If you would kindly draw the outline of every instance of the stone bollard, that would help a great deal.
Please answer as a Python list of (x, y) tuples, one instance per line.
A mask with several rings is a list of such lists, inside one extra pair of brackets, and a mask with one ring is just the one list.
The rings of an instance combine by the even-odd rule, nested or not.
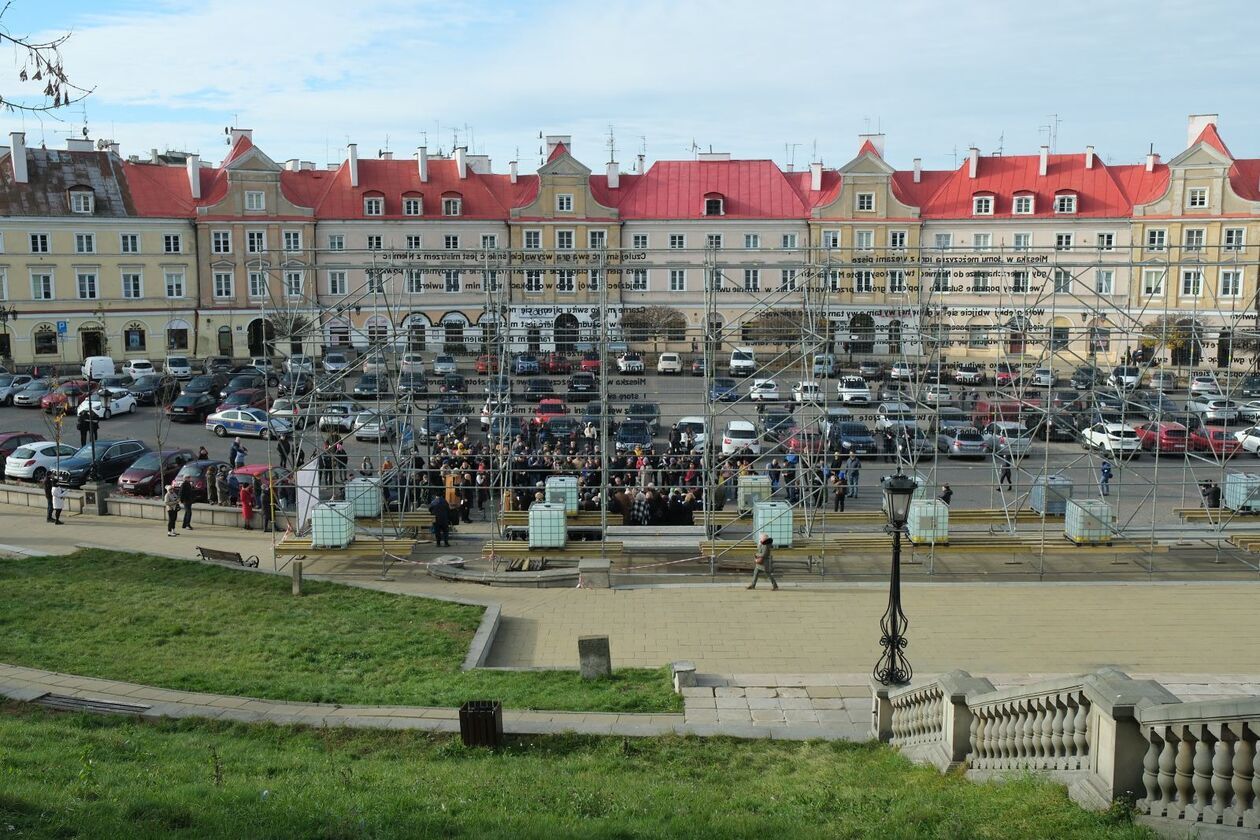
[(302, 593), (302, 585), (303, 563), (300, 561), (293, 561), (292, 566), (292, 596), (300, 596)]
[(582, 679), (589, 680), (611, 677), (612, 673), (609, 640), (607, 636), (581, 636), (578, 640), (578, 645), (580, 672)]
[(696, 667), (693, 661), (675, 661), (671, 666), (673, 677), (673, 684), (675, 693), (681, 693), (683, 688), (689, 687), (693, 687), (697, 684), (696, 675)]
[(586, 558), (579, 561), (578, 568), (579, 572), (580, 588), (597, 589), (610, 589), (610, 577), (611, 561), (607, 559), (593, 558)]

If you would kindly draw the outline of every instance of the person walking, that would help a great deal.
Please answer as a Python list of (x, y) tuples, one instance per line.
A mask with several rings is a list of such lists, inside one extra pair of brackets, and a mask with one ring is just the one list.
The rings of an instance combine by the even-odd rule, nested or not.
[(844, 512), (845, 508), (845, 500), (848, 490), (845, 470), (840, 471), (832, 473), (829, 482), (833, 497), (833, 512)]
[(179, 488), (179, 498), (183, 508), (183, 516), (182, 529), (193, 530), (192, 521), (192, 507), (194, 499), (194, 490), (191, 481), (184, 481)]
[(280, 465), (282, 469), (287, 469), (291, 450), (291, 444), (287, 435), (281, 435), (277, 443), (277, 453), (279, 457)]
[(1106, 496), (1110, 495), (1110, 485), (1113, 475), (1113, 470), (1111, 464), (1104, 460), (1100, 468), (1099, 479), (1099, 484), (1101, 495)]
[(66, 488), (58, 484), (53, 487), (52, 492), (53, 522), (58, 525), (65, 524), (61, 520), (61, 516), (65, 506)]
[(240, 485), (239, 498), (241, 512), (244, 530), (252, 530), (252, 518), (254, 510), (254, 496), (252, 487), (250, 482), (246, 481)]
[(51, 471), (46, 471), (45, 473), (43, 485), (47, 508), (47, 522), (54, 523), (53, 506), (53, 499), (55, 484)]
[(450, 526), (450, 508), (443, 495), (435, 494), (430, 502), (429, 509), (433, 518), (432, 531), (436, 545), (444, 545), (449, 546)]
[(938, 498), (947, 506), (949, 506), (952, 500), (953, 495), (953, 491), (949, 484), (945, 482), (942, 486), (941, 492)]
[(163, 499), (163, 504), (166, 512), (167, 530), (168, 537), (174, 537), (178, 535), (175, 529), (176, 520), (181, 503), (180, 494), (176, 491), (173, 482), (166, 487)]
[(772, 584), (772, 589), (777, 591), (779, 587), (773, 573), (773, 540), (771, 536), (763, 533), (760, 539), (754, 562), (754, 568), (752, 582), (746, 587), (749, 591), (755, 589), (760, 575), (765, 574)]
[(857, 497), (860, 478), (861, 462), (856, 453), (850, 455), (844, 466), (846, 475), (849, 497)]
[(1007, 489), (1013, 489), (1012, 472), (1012, 468), (1009, 461), (1003, 461), (1000, 469), (998, 481), (999, 487), (1005, 485)]

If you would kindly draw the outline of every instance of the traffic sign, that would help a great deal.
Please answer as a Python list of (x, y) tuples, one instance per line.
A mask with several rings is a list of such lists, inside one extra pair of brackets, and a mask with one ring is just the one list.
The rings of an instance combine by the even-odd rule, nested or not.
[(65, 335), (68, 331), (68, 322), (63, 320), (56, 322), (57, 333), (61, 335)]

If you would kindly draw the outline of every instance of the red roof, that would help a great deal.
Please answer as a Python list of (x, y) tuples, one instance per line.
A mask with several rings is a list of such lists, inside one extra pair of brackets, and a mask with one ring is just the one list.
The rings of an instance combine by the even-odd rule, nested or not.
[(195, 215), (195, 203), (191, 196), (186, 168), (157, 164), (125, 162), (123, 166), (126, 179), (138, 215), (145, 217), (189, 218)]
[(724, 197), (724, 218), (805, 218), (808, 211), (798, 191), (776, 164), (767, 160), (742, 161), (658, 161), (643, 175), (636, 178), (619, 203), (623, 218), (654, 219), (704, 218), (704, 195), (717, 192)]
[(1155, 164), (1152, 172), (1147, 172), (1144, 164), (1112, 166), (1109, 169), (1113, 177), (1127, 196), (1131, 205), (1146, 204), (1159, 198), (1166, 192), (1170, 173), (1167, 164)]
[(943, 183), (952, 177), (955, 173), (949, 170), (921, 170), (920, 181), (915, 184), (913, 171), (897, 171), (892, 174), (892, 190), (895, 197), (902, 203), (910, 206), (921, 207), (933, 196)]
[(241, 157), (247, 152), (254, 147), (251, 138), (245, 134), (240, 134), (231, 148), (228, 154), (223, 160), (222, 167)]
[(969, 178), (969, 162), (965, 162), (945, 180), (928, 201), (922, 205), (922, 218), (967, 218), (972, 216), (972, 196), (978, 193), (992, 193), (995, 197), (994, 218), (1012, 217), (1012, 198), (1015, 193), (1032, 192), (1035, 196), (1033, 217), (1054, 217), (1053, 203), (1056, 193), (1071, 192), (1077, 195), (1076, 218), (1108, 218), (1128, 215), (1131, 210), (1130, 201), (1099, 158), (1095, 157), (1092, 169), (1086, 169), (1083, 154), (1049, 155), (1046, 176), (1039, 176), (1039, 155), (983, 157), (978, 160), (977, 178)]
[(1208, 145), (1216, 149), (1228, 157), (1232, 159), (1233, 156), (1225, 145), (1217, 130), (1215, 124), (1209, 122), (1202, 130), (1199, 135), (1191, 146), (1203, 143)]
[(784, 174), (809, 210), (828, 205), (834, 202), (839, 193), (842, 182), (842, 177), (838, 171), (831, 169), (824, 169), (822, 173), (821, 189), (817, 191), (811, 190), (812, 177), (810, 172), (793, 172)]
[(1248, 201), (1260, 201), (1260, 159), (1236, 159), (1229, 173), (1231, 185), (1238, 196)]
[(882, 159), (882, 156), (879, 151), (870, 139), (868, 138), (858, 150), (857, 157), (861, 157), (863, 154), (870, 153)]
[(555, 160), (561, 156), (569, 154), (569, 151), (566, 144), (562, 142), (558, 142), (549, 155), (546, 161), (549, 163)]
[[(358, 162), (359, 187), (351, 187), (348, 166), (344, 164), (334, 173), (326, 173), (333, 176), (316, 207), (316, 216), (322, 218), (349, 219), (364, 219), (364, 194), (377, 193), (384, 196), (384, 215), (369, 218), (418, 218), (402, 214), (402, 197), (404, 193), (423, 196), (421, 218), (433, 218), (442, 216), (441, 196), (458, 193), (462, 200), (461, 217), (476, 219), (506, 219), (510, 208), (499, 199), (507, 187), (491, 188), (490, 183), (500, 181), (512, 188), (508, 175), (480, 175), (467, 168), (467, 178), (459, 179), (456, 161), (448, 159), (430, 159), (428, 165), (428, 180), (421, 183), (416, 161), (369, 159)], [(285, 174), (309, 177), (320, 173), (313, 171), (299, 171)]]

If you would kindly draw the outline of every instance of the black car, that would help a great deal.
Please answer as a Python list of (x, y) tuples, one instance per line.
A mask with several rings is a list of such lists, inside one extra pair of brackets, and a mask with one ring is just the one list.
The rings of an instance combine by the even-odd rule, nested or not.
[(640, 446), (646, 453), (652, 450), (653, 436), (646, 422), (636, 420), (621, 422), (615, 437), (615, 447), (617, 451), (623, 452), (632, 450)]
[(373, 399), (388, 396), (390, 392), (390, 387), (386, 377), (380, 374), (362, 374), (354, 385), (352, 393), (355, 397)]
[(1104, 383), (1107, 380), (1102, 371), (1095, 367), (1085, 365), (1077, 368), (1071, 376), (1070, 383), (1072, 387), (1078, 390), (1091, 390), (1097, 385)]
[(316, 379), (313, 388), (316, 400), (345, 400), (345, 378), (336, 374), (327, 374)]
[(200, 422), (204, 423), (207, 417), (216, 410), (219, 401), (209, 393), (185, 393), (176, 398), (166, 409), (166, 414), (171, 421), (192, 422)]
[(577, 419), (568, 415), (553, 415), (548, 417), (543, 426), (550, 438), (554, 440), (568, 439), (572, 433), (581, 431), (582, 427)]
[(115, 480), (135, 461), (151, 449), (140, 440), (99, 440), (94, 444), (85, 445), (71, 457), (61, 459), (59, 468), (53, 471), (54, 479), (61, 486), (80, 487), (94, 477), (100, 480)]
[(135, 381), (128, 389), (129, 393), (135, 398), (138, 404), (151, 405), (165, 405), (175, 398), (179, 391), (179, 383), (173, 378), (157, 374), (148, 374)]
[(1069, 442), (1077, 440), (1077, 430), (1073, 416), (1067, 411), (1053, 411), (1045, 414), (1040, 413), (1028, 415), (1025, 420), (1025, 426), (1034, 437), (1048, 441)]
[(467, 383), (465, 377), (459, 374), (445, 374), (442, 379), (441, 384), (441, 390), (445, 392), (450, 392), (467, 393)]
[(398, 378), (396, 389), (398, 395), (403, 396), (407, 395), (416, 396), (425, 394), (427, 390), (427, 381), (424, 373), (412, 372), (407, 373), (401, 373)]
[(526, 397), (531, 401), (537, 402), (544, 398), (554, 394), (554, 389), (550, 380), (541, 378), (529, 380), (526, 389)]
[(467, 400), (459, 393), (451, 392), (452, 393), (442, 394), (437, 401), (435, 407), (440, 410), (448, 414), (456, 414), (467, 415), (471, 413), (471, 406)]
[[(314, 387), (313, 377), (309, 374), (303, 373), (287, 373), (274, 382), (279, 394), (285, 396), (302, 396), (311, 392)], [(274, 379), (274, 377), (267, 377), (263, 380)]]
[(238, 374), (229, 379), (219, 391), (220, 399), (226, 398), (229, 394), (246, 389), (265, 389), (266, 381), (264, 377), (256, 372)]
[(771, 408), (763, 412), (759, 421), (763, 438), (770, 441), (781, 441), (789, 437), (792, 430), (796, 428), (796, 420), (790, 411), (779, 408)]
[(588, 401), (593, 399), (597, 396), (598, 384), (594, 375), (588, 372), (580, 372), (572, 375), (568, 382), (568, 398), (570, 402)]
[(651, 432), (655, 434), (659, 431), (660, 409), (658, 404), (643, 402), (639, 403), (631, 403), (625, 411), (625, 416), (628, 421), (640, 420), (647, 423)]
[(833, 451), (846, 455), (855, 454), (861, 456), (868, 456), (878, 454), (879, 448), (872, 433), (863, 423), (846, 421), (831, 424), (829, 435), (829, 448)]
[(229, 377), (222, 374), (216, 373), (214, 374), (204, 374), (194, 377), (183, 386), (183, 394), (211, 394), (217, 397), (221, 392)]
[(226, 374), (232, 371), (233, 367), (232, 360), (226, 356), (207, 356), (202, 363), (203, 372), (209, 374)]
[(1239, 387), (1239, 392), (1242, 397), (1253, 398), (1260, 397), (1260, 374), (1251, 374), (1244, 377), (1241, 381)]
[(417, 431), (418, 437), (423, 440), (430, 440), (440, 434), (464, 436), (466, 428), (466, 418), (450, 415), (442, 411), (434, 411), (429, 413), (421, 426)]

